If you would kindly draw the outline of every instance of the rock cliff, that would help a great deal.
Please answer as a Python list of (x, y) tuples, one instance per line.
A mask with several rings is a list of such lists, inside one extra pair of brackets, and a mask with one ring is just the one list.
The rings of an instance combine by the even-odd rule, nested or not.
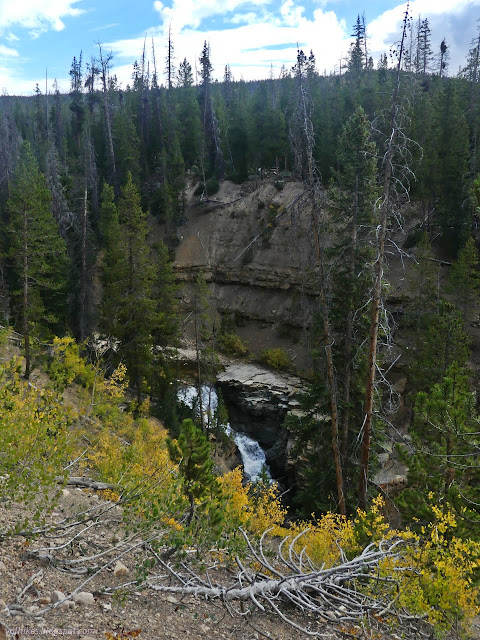
[[(311, 273), (308, 269), (310, 245), (308, 213), (296, 206), (302, 197), (303, 189), (299, 183), (286, 183), (283, 191), (278, 191), (272, 181), (240, 185), (224, 182), (214, 201), (200, 203), (191, 195), (186, 213), (186, 223), (178, 228), (178, 245), (175, 252), (174, 268), (182, 289), (181, 308), (187, 319), (192, 307), (192, 285), (201, 270), (204, 274), (219, 312), (234, 314), (238, 325), (238, 333), (254, 353), (272, 346), (284, 346), (300, 367), (308, 367), (307, 351), (298, 343), (299, 333), (309, 325), (314, 299)], [(275, 331), (261, 331), (265, 326)], [(188, 320), (185, 328), (188, 334)]]

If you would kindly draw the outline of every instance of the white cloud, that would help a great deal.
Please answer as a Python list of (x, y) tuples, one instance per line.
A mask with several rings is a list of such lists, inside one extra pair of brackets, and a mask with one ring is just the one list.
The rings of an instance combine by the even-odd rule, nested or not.
[(31, 34), (35, 37), (49, 30), (61, 31), (65, 27), (62, 18), (79, 16), (83, 12), (82, 9), (73, 6), (77, 4), (83, 0), (43, 0), (40, 2), (37, 0), (23, 0), (15, 2), (11, 0), (0, 0), (0, 34), (12, 27), (21, 27), (29, 30)]
[(19, 55), (17, 50), (8, 47), (4, 45), (0, 45), (0, 57), (4, 56), (7, 57), (16, 57)]
[[(344, 20), (339, 20), (333, 11), (324, 11), (320, 8), (315, 10), (312, 18), (305, 17), (303, 8), (295, 5), (292, 0), (285, 0), (281, 6), (281, 12), (275, 16), (266, 13), (262, 16), (257, 13), (256, 20), (238, 26), (239, 18), (229, 28), (206, 31), (191, 24), (200, 24), (200, 13), (219, 11), (223, 14), (226, 6), (240, 5), (239, 0), (227, 0), (219, 10), (216, 0), (195, 0), (196, 17), (187, 17), (180, 28), (179, 21), (172, 20), (172, 37), (177, 60), (187, 59), (195, 70), (205, 39), (211, 46), (211, 59), (214, 69), (214, 78), (222, 79), (225, 65), (230, 64), (235, 78), (248, 80), (268, 77), (271, 65), (277, 75), (284, 64), (288, 69), (295, 64), (297, 51), (294, 43), (301, 42), (306, 53), (312, 49), (315, 54), (319, 70), (333, 70), (337, 65), (342, 52), (346, 53), (350, 39)], [(144, 42), (144, 36), (136, 38), (107, 43), (105, 47), (112, 50), (117, 59), (132, 61), (140, 57)], [(147, 35), (154, 38), (158, 68), (163, 68), (163, 59), (166, 42), (165, 31), (169, 23), (158, 28), (150, 30)], [(124, 85), (131, 81), (131, 64), (120, 71), (115, 66), (115, 72)], [(174, 0), (175, 11), (182, 4), (184, 11), (191, 0)], [(156, 1), (156, 8), (163, 12), (163, 3)], [(285, 49), (285, 43), (293, 43)]]
[(282, 18), (283, 23), (288, 25), (297, 27), (301, 24), (304, 11), (304, 8), (301, 6), (295, 6), (293, 0), (286, 0), (281, 6), (280, 10)]
[[(36, 84), (38, 83), (43, 93), (45, 84), (45, 78), (26, 78), (21, 74), (12, 73), (12, 67), (0, 64), (0, 94), (9, 95), (33, 95)], [(58, 84), (61, 90), (68, 90), (70, 85), (69, 78), (58, 79)], [(53, 94), (53, 83), (49, 82), (49, 92)]]
[[(173, 0), (171, 7), (166, 7), (161, 1), (156, 0), (153, 4), (155, 10), (159, 12), (164, 28), (171, 24), (173, 29), (177, 32), (186, 27), (191, 27), (197, 30), (203, 21), (214, 16), (224, 15), (235, 11), (244, 4), (251, 6), (251, 0)], [(256, 6), (268, 4), (271, 0), (256, 0)]]
[[(340, 57), (345, 58), (351, 41), (350, 28), (333, 11), (320, 7), (327, 1), (317, 0), (313, 16), (306, 16), (301, 0), (282, 0), (274, 5), (264, 0), (257, 12), (252, 12), (246, 0), (215, 0), (174, 0), (170, 8), (158, 0), (153, 4), (163, 21), (160, 26), (147, 31), (147, 37), (154, 37), (158, 69), (163, 71), (166, 37), (170, 23), (177, 62), (186, 57), (195, 70), (205, 40), (210, 43), (214, 77), (222, 80), (225, 64), (230, 64), (235, 78), (248, 80), (268, 77), (271, 64), (276, 75), (283, 65), (290, 69), (296, 61), (296, 43), (300, 42), (305, 52), (314, 51), (319, 71), (332, 72), (338, 68)], [(464, 57), (470, 36), (464, 37), (469, 28), (475, 30), (474, 13), (479, 10), (480, 0), (412, 0), (410, 14), (429, 18), (432, 31), (432, 45), (435, 52), (445, 35), (451, 51), (450, 71), (455, 74), (460, 59)], [(399, 4), (394, 9), (384, 12), (367, 25), (368, 43), (375, 60), (399, 38), (406, 4)], [(105, 45), (113, 51), (120, 66), (114, 70), (124, 86), (131, 81), (131, 63), (140, 57), (144, 43), (144, 35), (137, 38), (121, 40)], [(206, 30), (204, 20), (213, 17), (222, 17), (224, 28)], [(242, 13), (243, 6), (248, 12)]]
[(247, 13), (239, 13), (234, 15), (229, 21), (230, 23), (235, 24), (250, 24), (254, 23), (258, 21), (258, 14), (252, 12)]

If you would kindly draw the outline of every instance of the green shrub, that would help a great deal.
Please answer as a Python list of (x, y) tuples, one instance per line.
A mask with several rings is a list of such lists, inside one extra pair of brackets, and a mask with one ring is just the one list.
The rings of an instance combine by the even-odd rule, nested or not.
[(54, 337), (50, 358), (46, 368), (54, 387), (57, 391), (62, 392), (75, 381), (81, 384), (85, 387), (89, 388), (93, 385), (95, 378), (95, 368), (87, 363), (84, 358), (80, 356), (80, 347), (73, 338), (69, 337), (60, 338)]
[(68, 474), (66, 463), (71, 457), (74, 450), (71, 433), (72, 425), (74, 421), (72, 411), (65, 407), (57, 393), (49, 389), (37, 389), (22, 378), (20, 360), (14, 358), (0, 365), (0, 500), (2, 507), (9, 508), (15, 503), (23, 505), (21, 510), (11, 510), (7, 519), (0, 523), (0, 538), (11, 533), (17, 533), (27, 526), (43, 524), (46, 516), (52, 512), (61, 493), (61, 484)]
[(208, 195), (212, 195), (217, 193), (219, 191), (220, 185), (217, 179), (215, 178), (210, 178), (206, 183), (206, 190)]
[(228, 355), (241, 357), (247, 355), (248, 349), (241, 339), (237, 334), (233, 333), (229, 333), (221, 336), (218, 341), (219, 350)]
[(197, 186), (194, 192), (194, 196), (201, 196), (205, 191), (208, 196), (210, 196), (215, 194), (219, 191), (220, 185), (216, 178), (211, 178), (206, 181), (206, 183), (200, 182)]
[(286, 352), (283, 348), (273, 348), (271, 349), (267, 349), (262, 351), (260, 355), (260, 362), (273, 369), (278, 370), (285, 370), (289, 367), (290, 363), (290, 358)]

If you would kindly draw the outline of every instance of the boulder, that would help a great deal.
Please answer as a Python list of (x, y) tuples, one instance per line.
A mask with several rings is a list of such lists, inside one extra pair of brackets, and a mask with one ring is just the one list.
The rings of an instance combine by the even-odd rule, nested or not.
[(66, 597), (64, 593), (58, 590), (53, 590), (50, 595), (50, 599), (51, 603), (55, 603), (60, 602), (60, 601), (65, 599)]
[(117, 561), (117, 562), (114, 569), (114, 576), (117, 577), (121, 577), (125, 576), (129, 573), (129, 569), (120, 561)]
[(90, 605), (95, 603), (94, 597), (92, 593), (88, 592), (80, 592), (76, 594), (75, 594), (72, 599), (76, 604), (85, 605)]
[(281, 426), (287, 413), (298, 409), (299, 405), (296, 395), (301, 392), (306, 390), (301, 378), (269, 370), (258, 365), (243, 363), (235, 363), (230, 365), (216, 377), (224, 398), (227, 403), (231, 420), (237, 428), (256, 440), (266, 449), (273, 447), (277, 442), (282, 430)]

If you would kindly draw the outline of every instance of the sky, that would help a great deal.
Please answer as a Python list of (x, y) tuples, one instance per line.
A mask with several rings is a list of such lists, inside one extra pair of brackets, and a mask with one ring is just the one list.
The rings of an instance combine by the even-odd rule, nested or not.
[[(283, 65), (289, 70), (295, 62), (297, 47), (315, 54), (319, 72), (338, 73), (341, 59), (346, 58), (358, 12), (365, 12), (369, 48), (375, 61), (398, 40), (406, 4), (393, 0), (370, 0), (362, 5), (356, 0), (166, 0), (18, 0), (0, 0), (0, 92), (11, 95), (31, 95), (37, 82), (44, 93), (46, 84), (50, 93), (56, 80), (61, 91), (69, 90), (69, 71), (73, 58), (82, 52), (84, 63), (97, 55), (100, 43), (104, 52), (113, 52), (113, 71), (124, 88), (131, 80), (133, 61), (140, 59), (145, 42), (149, 56), (153, 43), (159, 72), (163, 71), (167, 37), (170, 28), (177, 65), (186, 57), (195, 71), (204, 41), (209, 42), (215, 78), (222, 80), (225, 66), (229, 64), (235, 80), (260, 79), (278, 75)], [(480, 17), (480, 0), (411, 0), (410, 7), (412, 18), (428, 18), (432, 34), (432, 47), (436, 53), (444, 37), (450, 52), (449, 73), (456, 74), (477, 31), (477, 21)]]

